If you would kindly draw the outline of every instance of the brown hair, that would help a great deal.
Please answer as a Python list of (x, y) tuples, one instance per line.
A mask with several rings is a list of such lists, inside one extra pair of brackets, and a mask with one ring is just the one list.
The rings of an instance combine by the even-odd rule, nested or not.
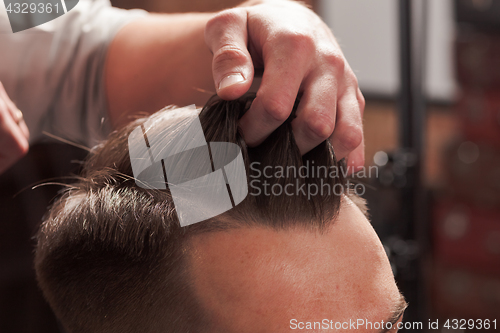
[[(300, 193), (294, 196), (280, 195), (258, 195), (253, 187), (245, 200), (235, 208), (210, 220), (185, 227), (180, 227), (169, 190), (149, 190), (138, 187), (134, 181), (127, 144), (129, 133), (148, 119), (159, 119), (167, 110), (163, 110), (147, 118), (136, 120), (126, 127), (111, 134), (109, 140), (94, 149), (85, 164), (81, 180), (63, 193), (53, 205), (45, 218), (38, 234), (35, 263), (38, 281), (47, 299), (68, 332), (198, 332), (208, 322), (189, 287), (189, 276), (184, 258), (186, 240), (193, 234), (256, 225), (279, 229), (298, 227), (323, 231), (334, 219), (340, 206), (341, 196), (323, 193), (312, 196)], [(331, 144), (327, 140), (302, 157), (295, 143), (291, 127), (296, 107), (287, 121), (283, 124), (262, 144), (255, 148), (247, 147), (238, 129), (238, 121), (250, 106), (254, 96), (246, 96), (235, 101), (224, 101), (214, 97), (204, 107), (199, 116), (207, 142), (220, 141), (236, 143), (241, 147), (249, 181), (262, 178), (252, 174), (251, 162), (260, 167), (299, 167), (307, 165), (342, 168), (342, 163), (336, 161)], [(325, 173), (302, 178), (291, 174), (264, 180), (271, 184), (288, 185), (346, 186), (340, 171), (334, 178)]]

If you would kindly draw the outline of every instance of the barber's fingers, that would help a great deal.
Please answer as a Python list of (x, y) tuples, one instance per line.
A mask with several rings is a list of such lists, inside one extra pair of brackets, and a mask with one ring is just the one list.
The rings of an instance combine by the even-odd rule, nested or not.
[[(364, 134), (363, 132), (361, 144), (351, 152), (348, 156), (348, 163), (349, 167), (353, 169), (355, 172), (360, 170), (364, 166), (365, 162), (365, 145)], [(356, 95), (360, 109), (361, 119), (362, 122), (363, 118), (365, 105), (365, 100), (359, 88), (358, 87)]]
[(247, 11), (241, 7), (220, 12), (207, 23), (205, 31), (205, 40), (213, 55), (212, 69), (217, 93), (223, 99), (230, 100), (238, 98), (248, 91), (252, 83), (254, 74), (254, 69), (251, 57), (247, 47), (248, 40), (247, 23)]
[(13, 107), (9, 108), (12, 118), (17, 125), (21, 131), (21, 132), (26, 139), (29, 139), (29, 131), (25, 122), (23, 112), (18, 109), (17, 109), (14, 104)]
[(7, 110), (6, 111), (3, 104), (2, 106), (0, 101), (0, 170), (0, 174), (6, 170), (27, 153), (29, 148), (28, 139), (26, 136)]
[(7, 95), (0, 82), (0, 175), (28, 152), (29, 146), (28, 140), (29, 136), (29, 133), (21, 113)]
[(16, 123), (26, 138), (29, 139), (29, 131), (25, 122), (23, 113), (22, 113), (12, 101), (7, 94), (1, 82), (0, 83), (0, 98), (6, 105), (6, 107), (9, 112)]
[(350, 156), (359, 168), (364, 158), (362, 150), (363, 137), (362, 126), (362, 106), (358, 95), (358, 84), (330, 30), (316, 15), (306, 8), (294, 2), (269, 2), (264, 6), (242, 7), (221, 12), (208, 22), (205, 32), (205, 39), (214, 56), (213, 63), (213, 73), (218, 95), (224, 99), (235, 99), (244, 94), (250, 87), (254, 72), (254, 65), (265, 69), (260, 87), (250, 109), (239, 122), (240, 128), (248, 145), (255, 146), (262, 142), (289, 117), (298, 93), (304, 94), (297, 113), (297, 118), (292, 123), (295, 137), (301, 153), (305, 153), (330, 137), (338, 159)]
[(339, 86), (338, 73), (333, 73), (329, 75), (323, 75), (311, 78), (305, 85), (305, 90), (297, 111), (297, 117), (292, 123), (295, 138), (302, 155), (306, 153), (326, 139), (330, 139), (337, 159), (347, 158), (350, 173), (356, 171), (364, 165), (364, 143), (362, 121), (364, 106), (364, 98), (356, 85), (351, 84)]
[(240, 121), (240, 127), (243, 133), (245, 141), (249, 146), (255, 146), (261, 143), (289, 117), (305, 76), (307, 76), (310, 67), (308, 63), (310, 57), (314, 50), (311, 46), (312, 42), (308, 37), (297, 35), (289, 35), (277, 36), (275, 40), (262, 50), (264, 66), (262, 81), (256, 96), (250, 108)]
[[(357, 86), (356, 78), (348, 66), (342, 66), (342, 56), (332, 54), (330, 63), (337, 62), (338, 66), (331, 66), (327, 69), (319, 68), (309, 75), (302, 88), (304, 92), (297, 110), (297, 117), (292, 123), (295, 138), (302, 155), (306, 153), (326, 139), (330, 139), (337, 159), (348, 158), (352, 169), (356, 169), (364, 164), (364, 154), (362, 120), (364, 105), (364, 99)], [(350, 162), (354, 162), (354, 168)]]
[(307, 80), (304, 86), (304, 92), (297, 110), (297, 117), (292, 122), (292, 126), (294, 134), (295, 140), (302, 155), (306, 153), (331, 136), (336, 125), (337, 99), (338, 82), (334, 75), (323, 75), (319, 76), (313, 76)]
[(24, 116), (22, 112), (18, 109), (16, 111), (16, 118), (14, 118), (22, 133), (26, 139), (27, 140), (29, 140), (30, 134), (29, 135), (29, 130), (24, 119)]
[(337, 104), (336, 126), (330, 139), (338, 160), (346, 157), (350, 173), (357, 171), (364, 165), (364, 139), (362, 123), (365, 101), (359, 89), (349, 89), (342, 95)]
[(350, 174), (353, 173), (360, 171), (364, 167), (365, 161), (365, 149), (364, 136), (361, 143), (357, 148), (356, 148), (348, 155), (347, 162), (348, 170)]

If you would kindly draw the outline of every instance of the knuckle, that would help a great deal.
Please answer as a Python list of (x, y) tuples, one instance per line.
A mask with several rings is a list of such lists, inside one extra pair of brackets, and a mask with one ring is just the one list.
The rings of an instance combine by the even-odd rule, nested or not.
[(229, 66), (233, 66), (234, 62), (240, 64), (247, 62), (247, 56), (246, 52), (235, 45), (231, 44), (228, 44), (223, 46), (218, 50), (214, 53), (213, 62), (213, 69), (217, 71), (218, 70), (224, 69)]
[(358, 84), (358, 81), (356, 76), (353, 70), (348, 66), (347, 67), (345, 71), (346, 78), (352, 82), (357, 88)]
[(289, 33), (285, 34), (283, 38), (286, 38), (292, 49), (304, 52), (305, 51), (311, 51), (315, 49), (315, 41), (314, 36), (304, 32), (295, 32), (293, 33)]
[(358, 93), (357, 95), (358, 103), (360, 107), (360, 111), (363, 112), (364, 108), (365, 110), (366, 103), (365, 99), (362, 93)]
[(211, 30), (217, 29), (217, 28), (226, 24), (231, 23), (235, 20), (235, 14), (233, 11), (229, 10), (224, 10), (214, 16), (210, 19), (208, 21), (206, 25), (206, 30), (213, 31)]
[(311, 118), (310, 119), (307, 124), (310, 134), (309, 134), (311, 138), (323, 141), (329, 138), (333, 132), (335, 127), (335, 121), (332, 117), (322, 116), (321, 117)]
[(338, 141), (342, 148), (348, 151), (352, 151), (361, 144), (363, 136), (362, 130), (359, 126), (355, 125), (348, 125), (344, 127), (338, 136)]
[(209, 33), (215, 32), (219, 33), (226, 29), (224, 28), (239, 22), (242, 18), (241, 13), (241, 9), (234, 8), (236, 9), (228, 9), (220, 12), (210, 19), (207, 23), (205, 27), (206, 32)]
[(274, 33), (270, 38), (268, 44), (274, 47), (278, 47), (289, 52), (294, 52), (289, 54), (289, 56), (297, 55), (300, 54), (310, 56), (316, 49), (316, 41), (313, 34), (303, 31), (297, 29), (293, 27), (288, 27), (288, 29), (283, 29)]
[(341, 53), (334, 51), (323, 52), (322, 56), (327, 65), (331, 67), (335, 68), (336, 71), (341, 73), (341, 74), (345, 73), (346, 69), (346, 63), (345, 59)]
[(286, 98), (279, 98), (273, 97), (275, 98), (268, 98), (263, 101), (263, 106), (265, 111), (270, 118), (275, 121), (281, 123), (287, 120), (290, 114), (293, 106), (286, 102)]

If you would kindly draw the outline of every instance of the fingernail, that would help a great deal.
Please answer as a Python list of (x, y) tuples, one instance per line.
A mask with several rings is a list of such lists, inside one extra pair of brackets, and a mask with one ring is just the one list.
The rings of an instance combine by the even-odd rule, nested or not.
[(238, 73), (234, 74), (232, 74), (225, 77), (220, 81), (218, 89), (220, 90), (232, 85), (242, 82), (245, 80), (242, 74)]

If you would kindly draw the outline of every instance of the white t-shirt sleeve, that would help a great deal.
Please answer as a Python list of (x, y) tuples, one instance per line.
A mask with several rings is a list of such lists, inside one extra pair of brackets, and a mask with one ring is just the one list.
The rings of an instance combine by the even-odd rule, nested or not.
[(110, 130), (110, 124), (107, 118), (107, 105), (104, 76), (104, 69), (107, 50), (112, 40), (120, 28), (130, 21), (148, 15), (144, 10), (124, 10), (111, 7), (109, 0), (80, 0), (76, 6), (66, 14), (42, 25), (20, 32), (12, 33), (4, 6), (0, 5), (0, 79), (10, 97), (23, 112), (30, 134), (30, 142), (38, 141), (43, 138), (43, 131), (86, 145), (90, 147), (106, 137)]

